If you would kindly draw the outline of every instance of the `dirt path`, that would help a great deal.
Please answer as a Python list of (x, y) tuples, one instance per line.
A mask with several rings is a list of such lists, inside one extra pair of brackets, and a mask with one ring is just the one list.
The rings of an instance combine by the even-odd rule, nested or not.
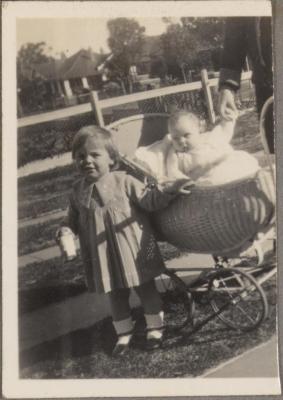
[(23, 166), (18, 169), (18, 178), (24, 177), (33, 174), (41, 172), (58, 167), (64, 166), (72, 163), (72, 161), (71, 152), (68, 152), (61, 155), (50, 158), (45, 159), (32, 162)]

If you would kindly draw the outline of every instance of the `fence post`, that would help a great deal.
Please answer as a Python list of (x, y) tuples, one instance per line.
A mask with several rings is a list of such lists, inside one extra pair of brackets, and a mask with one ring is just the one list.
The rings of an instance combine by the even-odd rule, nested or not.
[(212, 97), (210, 88), (209, 83), (208, 74), (206, 69), (202, 69), (201, 72), (201, 79), (202, 85), (204, 92), (207, 105), (208, 109), (208, 115), (210, 123), (214, 124), (215, 122), (215, 113), (214, 111)]
[(90, 94), (90, 98), (92, 106), (92, 108), (95, 114), (96, 120), (99, 126), (102, 127), (104, 126), (104, 122), (103, 115), (100, 108), (99, 103), (98, 92), (96, 91), (91, 91)]

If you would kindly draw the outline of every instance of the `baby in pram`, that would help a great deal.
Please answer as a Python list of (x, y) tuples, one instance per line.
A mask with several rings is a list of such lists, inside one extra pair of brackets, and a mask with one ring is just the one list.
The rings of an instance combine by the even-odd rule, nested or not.
[(245, 151), (239, 150), (235, 150), (230, 144), (234, 131), (236, 117), (230, 121), (223, 120), (210, 131), (201, 133), (199, 118), (194, 114), (184, 110), (180, 110), (171, 115), (168, 122), (168, 127), (169, 133), (160, 141), (156, 142), (149, 146), (138, 148), (135, 153), (135, 159), (142, 164), (160, 181), (168, 179), (174, 179), (188, 177), (198, 185), (205, 186), (219, 185), (241, 179), (255, 174), (260, 168), (256, 159), (250, 154)]

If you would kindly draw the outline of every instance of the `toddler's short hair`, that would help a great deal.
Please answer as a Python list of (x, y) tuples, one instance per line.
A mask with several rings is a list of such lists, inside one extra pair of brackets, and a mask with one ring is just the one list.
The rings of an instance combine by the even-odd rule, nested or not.
[(72, 158), (75, 159), (75, 154), (78, 149), (90, 138), (102, 144), (107, 151), (110, 157), (114, 161), (113, 165), (111, 169), (117, 169), (119, 165), (120, 159), (120, 155), (118, 150), (116, 146), (113, 141), (111, 133), (107, 129), (94, 125), (89, 125), (91, 126), (86, 126), (80, 129), (75, 136), (73, 140), (72, 147)]
[(178, 110), (171, 114), (168, 120), (168, 127), (169, 131), (172, 131), (181, 117), (186, 117), (189, 119), (200, 128), (200, 121), (197, 115), (193, 113), (186, 110)]

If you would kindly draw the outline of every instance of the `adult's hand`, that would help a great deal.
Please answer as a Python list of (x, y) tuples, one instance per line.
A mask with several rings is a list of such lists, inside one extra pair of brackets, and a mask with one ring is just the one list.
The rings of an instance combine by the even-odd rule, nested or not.
[(235, 113), (237, 113), (237, 108), (235, 102), (235, 95), (233, 91), (228, 88), (224, 88), (220, 90), (219, 99), (219, 111), (221, 118), (227, 121), (233, 120), (235, 117)]

